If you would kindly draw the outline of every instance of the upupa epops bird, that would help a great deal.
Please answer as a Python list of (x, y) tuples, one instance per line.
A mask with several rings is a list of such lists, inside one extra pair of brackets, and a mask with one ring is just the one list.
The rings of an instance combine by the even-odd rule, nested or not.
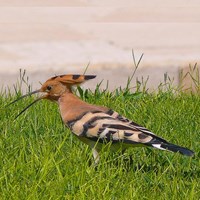
[(32, 92), (23, 96), (12, 102), (8, 105), (12, 104), (21, 99), (36, 93), (42, 93), (43, 95), (38, 98), (17, 115), (17, 117), (21, 114), (32, 105), (38, 101), (42, 99), (46, 99), (57, 102), (59, 106), (61, 116), (64, 123), (71, 131), (74, 134), (82, 141), (89, 145), (92, 149), (94, 159), (96, 164), (99, 162), (99, 152), (102, 148), (102, 144), (105, 143), (111, 142), (111, 148), (116, 150), (119, 146), (124, 150), (129, 147), (143, 146), (152, 147), (163, 150), (167, 150), (173, 152), (178, 152), (184, 155), (188, 156), (192, 156), (194, 152), (186, 148), (170, 143), (163, 139), (157, 136), (153, 133), (147, 129), (140, 125), (122, 116), (116, 112), (106, 107), (96, 105), (92, 105), (85, 102), (80, 99), (72, 93), (72, 86), (83, 83), (88, 80), (97, 77), (93, 75), (59, 75), (61, 76), (56, 76), (49, 79), (44, 83), (40, 89)]

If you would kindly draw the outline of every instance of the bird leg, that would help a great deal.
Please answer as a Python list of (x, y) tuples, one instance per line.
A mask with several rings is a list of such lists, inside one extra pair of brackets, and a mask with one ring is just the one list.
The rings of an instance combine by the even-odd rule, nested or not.
[(94, 164), (97, 165), (98, 165), (100, 158), (98, 151), (94, 148), (92, 148), (92, 151), (94, 159)]

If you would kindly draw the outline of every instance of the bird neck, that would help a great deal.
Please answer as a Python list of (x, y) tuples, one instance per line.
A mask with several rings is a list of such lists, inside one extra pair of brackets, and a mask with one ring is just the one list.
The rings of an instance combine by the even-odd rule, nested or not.
[(98, 111), (107, 112), (109, 109), (106, 107), (94, 105), (92, 105), (83, 101), (73, 94), (71, 93), (65, 93), (59, 98), (58, 102), (62, 119), (64, 123), (66, 123), (68, 122), (76, 119), (83, 115), (84, 113)]
[(84, 111), (88, 106), (88, 104), (80, 99), (75, 95), (71, 93), (64, 93), (58, 100), (58, 102), (60, 110), (61, 116), (65, 124), (68, 121), (72, 120), (78, 116), (76, 115), (80, 115), (80, 112), (84, 112)]

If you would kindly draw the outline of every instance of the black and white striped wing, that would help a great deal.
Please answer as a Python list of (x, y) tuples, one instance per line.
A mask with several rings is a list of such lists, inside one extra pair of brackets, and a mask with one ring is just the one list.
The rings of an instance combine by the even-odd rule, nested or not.
[(93, 147), (95, 142), (102, 143), (108, 142), (117, 143), (121, 143), (126, 144), (130, 146), (149, 146), (163, 150), (168, 150), (173, 152), (177, 152), (189, 156), (193, 156), (194, 152), (186, 148), (170, 143), (163, 139), (157, 136), (153, 133), (147, 129), (135, 123), (120, 115), (116, 112), (110, 110), (106, 113), (99, 111), (87, 112), (82, 114), (76, 119), (67, 123), (68, 126), (74, 134), (78, 136), (82, 141)]
[(190, 156), (194, 155), (194, 152), (186, 148), (170, 143), (163, 139), (157, 136), (153, 133), (147, 129), (135, 123), (120, 115), (116, 112), (110, 110), (106, 113), (101, 111), (89, 112), (84, 113), (74, 120), (67, 123), (68, 126), (74, 134), (78, 136), (82, 141), (93, 147), (95, 142), (102, 143), (108, 142), (117, 143), (123, 143), (123, 145), (136, 146), (149, 146), (163, 150), (168, 150), (174, 152), (178, 152), (184, 155)]
[(125, 118), (121, 119), (121, 118), (110, 115), (110, 112), (106, 113), (98, 111), (96, 112), (89, 112), (85, 113), (78, 118), (70, 122), (68, 122), (68, 125), (73, 133), (82, 138), (86, 138), (92, 141), (97, 141), (101, 143), (108, 142), (116, 143), (121, 142), (125, 144), (130, 144), (138, 146), (139, 145), (145, 145), (152, 146), (152, 144), (160, 144), (160, 142), (166, 142), (166, 141), (156, 136), (152, 133), (146, 129), (142, 127), (140, 129), (136, 126), (132, 126), (131, 122), (127, 121), (128, 119), (125, 120)]

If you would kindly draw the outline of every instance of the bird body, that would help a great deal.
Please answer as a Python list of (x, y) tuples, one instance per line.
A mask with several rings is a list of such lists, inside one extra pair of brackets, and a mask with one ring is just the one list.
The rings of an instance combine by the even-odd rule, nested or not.
[[(103, 144), (110, 142), (111, 144), (111, 149), (115, 150), (119, 148), (125, 150), (129, 147), (145, 146), (152, 147), (163, 150), (166, 150), (174, 152), (178, 152), (184, 155), (191, 156), (195, 153), (194, 152), (186, 148), (176, 145), (170, 143), (158, 136), (142, 126), (122, 116), (118, 113), (106, 107), (89, 104), (83, 101), (76, 96), (72, 92), (72, 86), (78, 84), (95, 77), (91, 75), (63, 75), (50, 78), (42, 85), (41, 89), (35, 91), (27, 95), (23, 96), (11, 103), (11, 104), (27, 96), (38, 92), (45, 93), (45, 95), (35, 100), (31, 105), (41, 99), (48, 99), (52, 101), (56, 101), (59, 106), (61, 116), (64, 123), (71, 131), (75, 135), (83, 142), (89, 145), (92, 149), (95, 163), (99, 163), (99, 152), (101, 149)], [(18, 116), (26, 110), (30, 105), (22, 111)]]

